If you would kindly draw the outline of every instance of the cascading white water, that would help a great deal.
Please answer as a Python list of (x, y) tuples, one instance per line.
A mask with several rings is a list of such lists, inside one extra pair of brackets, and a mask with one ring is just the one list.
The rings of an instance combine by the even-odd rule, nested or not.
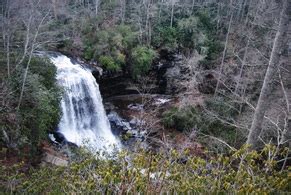
[(119, 147), (119, 140), (112, 134), (109, 122), (104, 109), (101, 96), (99, 91), (99, 87), (91, 72), (78, 64), (73, 64), (69, 58), (63, 55), (60, 55), (56, 57), (51, 57), (51, 61), (57, 66), (57, 79), (59, 83), (65, 90), (61, 102), (62, 117), (58, 127), (60, 133), (64, 135), (67, 140), (78, 145), (84, 145), (97, 150), (104, 149), (108, 150), (114, 148), (112, 146)]

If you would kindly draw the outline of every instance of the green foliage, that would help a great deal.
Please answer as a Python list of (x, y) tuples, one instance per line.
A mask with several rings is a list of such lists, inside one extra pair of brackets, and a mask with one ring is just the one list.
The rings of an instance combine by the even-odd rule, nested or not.
[(222, 49), (223, 49), (222, 44), (216, 39), (212, 38), (210, 39), (206, 39), (205, 42), (205, 47), (207, 48), (206, 51), (206, 57), (205, 59), (206, 61), (213, 60), (217, 59), (221, 53)]
[(166, 26), (166, 27), (161, 26), (163, 27), (158, 27), (156, 32), (154, 32), (153, 40), (152, 43), (154, 47), (161, 47), (166, 48), (169, 50), (173, 50), (177, 48), (178, 47), (177, 38), (177, 33), (178, 33), (176, 28), (174, 27), (170, 27)]
[(44, 87), (48, 89), (52, 89), (56, 87), (56, 69), (54, 65), (49, 61), (49, 59), (37, 57), (33, 57), (30, 62), (30, 68), (29, 66), (30, 73), (39, 75), (40, 79), (40, 81), (44, 86)]
[(204, 38), (205, 40), (204, 36), (198, 28), (198, 24), (199, 18), (193, 16), (191, 17), (182, 19), (178, 22), (179, 32), (179, 42), (183, 47), (191, 49), (195, 48), (198, 44), (198, 42), (203, 42)]
[(93, 32), (90, 32), (84, 36), (85, 49), (84, 54), (84, 58), (88, 60), (92, 60), (92, 59), (96, 60), (100, 57), (99, 56), (109, 53), (110, 50), (109, 43), (110, 42), (109, 37), (110, 37), (109, 32), (108, 32), (104, 30), (100, 30), (93, 34)]
[(88, 60), (95, 60), (99, 61), (106, 70), (113, 71), (117, 71), (122, 69), (120, 68), (126, 68), (125, 64), (129, 56), (131, 50), (137, 43), (137, 37), (135, 33), (130, 26), (124, 25), (119, 25), (105, 30), (101, 30), (95, 31), (93, 27), (93, 29), (89, 28), (84, 32), (83, 39), (85, 46), (83, 57)]
[(211, 111), (215, 113), (219, 114), (219, 116), (224, 118), (225, 120), (229, 121), (233, 120), (233, 118), (239, 114), (238, 105), (237, 105), (234, 103), (230, 102), (230, 100), (226, 98), (222, 98), (221, 97), (217, 98), (211, 98), (206, 100), (205, 103), (206, 108)]
[(124, 25), (120, 25), (115, 27), (106, 29), (107, 30), (101, 30), (95, 31), (94, 29), (88, 30), (84, 33), (83, 41), (85, 42), (84, 58), (88, 60), (95, 59), (93, 60), (98, 60), (101, 56), (105, 55), (110, 56), (113, 58), (117, 58), (119, 53), (126, 53), (128, 49), (129, 50), (136, 44), (137, 38), (136, 33), (132, 31), (131, 27), (129, 26)]
[(124, 54), (120, 53), (118, 53), (116, 59), (116, 63), (120, 65), (121, 66), (125, 66), (126, 62), (126, 56)]
[(116, 31), (122, 36), (122, 48), (129, 50), (133, 48), (137, 43), (137, 34), (130, 26), (126, 25), (119, 25), (116, 27)]
[(211, 135), (215, 137), (219, 137), (228, 143), (234, 146), (240, 146), (245, 142), (244, 137), (240, 131), (235, 127), (230, 124), (235, 124), (235, 118), (239, 113), (239, 108), (236, 104), (231, 102), (227, 99), (219, 98), (209, 99), (205, 101), (205, 111), (202, 116), (203, 120), (204, 120), (203, 124), (200, 129), (203, 133)]
[[(32, 149), (35, 149), (41, 140), (45, 139), (48, 131), (54, 130), (58, 122), (60, 117), (60, 113), (59, 104), (61, 96), (60, 90), (57, 85), (55, 75), (56, 77), (56, 67), (47, 59), (42, 58), (38, 57), (33, 57), (30, 63), (30, 67), (27, 75), (22, 102), (20, 107), (18, 111), (19, 119), (18, 123), (20, 134), (21, 139), (26, 140), (32, 147)], [(15, 95), (15, 99), (18, 100), (22, 84), (24, 73), (24, 66), (23, 68), (18, 69), (12, 83), (13, 87), (16, 91)], [(24, 64), (26, 65), (26, 61)]]
[(156, 52), (152, 49), (144, 46), (138, 46), (132, 50), (131, 58), (132, 62), (132, 74), (133, 78), (137, 78), (139, 76), (146, 74), (150, 69), (153, 61), (156, 56)]
[(199, 20), (197, 24), (201, 30), (202, 30), (210, 36), (215, 34), (216, 32), (216, 28), (215, 30), (216, 25), (215, 24), (215, 19), (214, 21), (212, 17), (211, 19), (211, 13), (210, 11), (205, 9), (206, 10), (200, 10), (197, 14), (197, 18), (198, 16)]
[(119, 64), (117, 64), (111, 56), (101, 56), (99, 59), (99, 61), (106, 70), (115, 71), (121, 70), (119, 69), (121, 68)]
[(214, 67), (205, 67), (208, 65), (210, 61), (217, 59), (222, 51), (223, 47), (219, 40), (215, 27), (216, 26), (214, 21), (211, 17), (211, 12), (207, 10), (202, 10), (197, 13), (197, 17), (199, 18), (198, 24), (197, 24), (200, 31), (201, 32), (203, 33), (205, 38), (204, 38), (203, 42), (200, 42), (199, 46), (199, 50), (203, 50), (202, 52), (205, 56), (205, 60), (204, 60), (200, 63), (204, 64), (205, 68), (209, 69)]
[[(112, 25), (108, 26), (106, 23), (103, 27), (101, 21), (105, 22), (107, 20), (104, 18), (95, 22), (89, 18), (82, 29), (82, 39), (84, 46), (83, 57), (88, 60), (94, 60), (98, 61), (101, 56), (111, 56), (114, 62), (118, 64), (118, 54), (122, 54), (126, 57), (124, 61), (131, 63), (127, 65), (122, 68), (128, 72), (132, 72), (132, 66), (136, 66), (131, 59), (132, 57), (132, 50), (139, 47), (144, 44), (148, 44), (147, 40), (151, 40), (151, 46), (154, 48), (162, 48), (170, 50), (180, 49), (187, 54), (195, 50), (206, 56), (207, 61), (216, 59), (221, 51), (221, 46), (216, 35), (215, 29), (216, 25), (213, 18), (211, 15), (212, 12), (205, 9), (199, 11), (195, 11), (194, 14), (184, 14), (180, 11), (175, 14), (175, 19), (172, 27), (169, 26), (169, 18), (166, 9), (161, 8), (161, 17), (157, 18), (152, 18), (152, 28), (150, 34), (144, 33), (140, 34), (140, 29), (134, 28), (137, 24), (132, 22), (137, 20), (129, 20), (127, 24)], [(101, 3), (101, 7), (106, 6), (113, 3)], [(134, 72), (132, 75), (140, 74)]]
[[(229, 124), (235, 123), (235, 117), (239, 114), (238, 108), (236, 108), (237, 105), (231, 103), (225, 99), (207, 99), (203, 108), (187, 107), (182, 108), (178, 109), (179, 108), (174, 107), (167, 111), (162, 114), (162, 122), (165, 127), (169, 128), (173, 128), (179, 131), (192, 130), (190, 129), (195, 128), (199, 133), (208, 135), (222, 139), (228, 143), (233, 146), (241, 146), (244, 142), (244, 135), (236, 128)], [(206, 143), (207, 147), (213, 147), (213, 145)], [(199, 141), (203, 142), (202, 140)]]
[[(204, 158), (197, 156), (191, 156), (188, 150), (181, 152), (175, 150), (165, 151), (156, 154), (140, 149), (135, 152), (122, 151), (112, 158), (107, 158), (101, 157), (99, 153), (95, 157), (81, 148), (78, 157), (67, 167), (58, 167), (46, 166), (36, 169), (31, 169), (28, 174), (24, 174), (19, 171), (23, 165), (9, 166), (0, 166), (0, 173), (2, 177), (0, 181), (0, 190), (5, 193), (44, 194), (60, 194), (64, 193), (73, 194), (100, 194), (130, 193), (135, 194), (140, 193), (159, 194), (168, 192), (182, 194), (190, 192), (194, 193), (211, 194), (233, 194), (261, 194), (286, 193), (290, 192), (290, 183), (291, 179), (290, 168), (279, 171), (281, 167), (276, 159), (280, 156), (285, 156), (289, 149), (279, 149), (271, 145), (266, 145), (264, 149), (260, 152), (252, 151), (246, 146), (240, 149), (225, 155), (217, 155), (206, 154), (208, 158)], [(186, 159), (186, 163), (180, 163), (179, 159)]]
[(166, 18), (162, 18), (162, 22), (161, 20), (160, 23), (154, 25), (153, 31), (152, 46), (160, 48), (165, 48), (169, 50), (182, 49), (180, 50), (187, 54), (195, 49), (202, 55), (206, 56), (206, 60), (211, 60), (216, 59), (221, 51), (221, 45), (216, 34), (215, 23), (211, 16), (211, 12), (207, 10), (203, 10), (199, 11), (193, 15), (184, 15), (180, 13), (177, 17), (173, 26), (174, 27), (169, 27), (168, 23), (165, 23)]
[(111, 11), (114, 9), (114, 6), (115, 8), (118, 2), (117, 0), (111, 0), (109, 1), (103, 1), (99, 4), (101, 4), (101, 9), (105, 10), (110, 12)]
[(194, 107), (189, 107), (191, 108), (182, 108), (184, 109), (173, 108), (168, 111), (164, 112), (162, 117), (162, 121), (165, 126), (169, 128), (174, 128), (179, 131), (186, 131), (191, 129), (196, 126), (200, 123), (200, 117), (197, 111)]

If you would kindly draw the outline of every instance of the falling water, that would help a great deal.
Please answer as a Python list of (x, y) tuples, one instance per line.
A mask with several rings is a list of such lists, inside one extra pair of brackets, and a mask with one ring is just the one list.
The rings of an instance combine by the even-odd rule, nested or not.
[(112, 134), (109, 122), (108, 120), (103, 106), (98, 84), (90, 71), (77, 64), (73, 64), (69, 57), (62, 55), (55, 57), (51, 57), (52, 62), (57, 66), (57, 79), (60, 85), (64, 88), (64, 92), (61, 103), (62, 117), (58, 127), (60, 133), (62, 133), (68, 141), (76, 144), (89, 146), (94, 149), (106, 149), (114, 147), (112, 146), (118, 147), (119, 143), (116, 137)]

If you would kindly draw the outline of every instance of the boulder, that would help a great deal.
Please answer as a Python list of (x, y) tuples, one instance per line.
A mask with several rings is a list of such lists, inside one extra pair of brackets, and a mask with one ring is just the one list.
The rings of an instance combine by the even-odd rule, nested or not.
[(46, 164), (47, 163), (52, 164), (58, 166), (67, 166), (68, 164), (68, 157), (63, 153), (56, 147), (45, 141), (44, 140), (41, 144), (42, 157), (41, 162), (42, 160), (42, 164)]
[(43, 158), (42, 157), (42, 162), (48, 163), (51, 164), (58, 166), (68, 166), (68, 160), (64, 159), (54, 155), (47, 152), (45, 152)]

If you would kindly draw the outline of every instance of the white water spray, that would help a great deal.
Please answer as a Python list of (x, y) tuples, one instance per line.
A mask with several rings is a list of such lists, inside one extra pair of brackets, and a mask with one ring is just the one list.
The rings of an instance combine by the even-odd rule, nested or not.
[(62, 55), (55, 57), (51, 57), (51, 61), (57, 66), (57, 79), (59, 83), (65, 90), (61, 102), (62, 117), (58, 127), (59, 132), (63, 134), (67, 140), (80, 146), (88, 146), (95, 150), (112, 149), (114, 146), (119, 148), (119, 140), (112, 134), (109, 122), (104, 109), (98, 85), (91, 72), (78, 64), (73, 64), (69, 57)]

